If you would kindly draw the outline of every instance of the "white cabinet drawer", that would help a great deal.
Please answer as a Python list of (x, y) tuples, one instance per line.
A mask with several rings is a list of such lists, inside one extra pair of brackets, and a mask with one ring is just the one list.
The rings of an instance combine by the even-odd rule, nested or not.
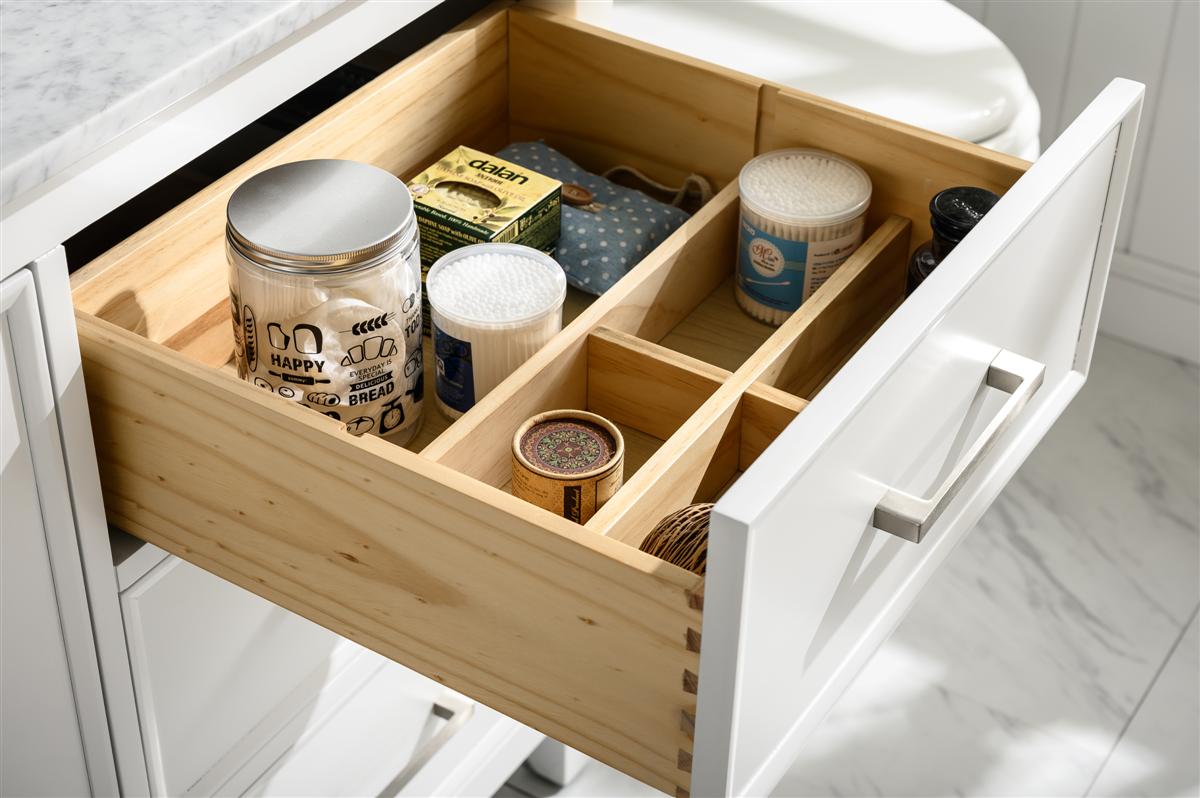
[(166, 796), (203, 795), (295, 796), (376, 795), (442, 797), (489, 794), (497, 789), (543, 737), (538, 733), (449, 691), (442, 686), (148, 544), (120, 547), (133, 555), (118, 565), (122, 609), (152, 795)]
[[(695, 773), (713, 793), (756, 795), (766, 793), (790, 765), (805, 737), (880, 642), (889, 634), (929, 577), (977, 520), (1081, 387), (1087, 375), (1141, 103), (1142, 86), (1124, 81), (1112, 84), (1049, 149), (927, 281), (894, 313), (717, 505), (710, 546)], [(930, 499), (961, 474), (962, 479), (918, 544), (876, 529), (890, 490)], [(990, 363), (1005, 350), (1027, 358), (1039, 384), (1025, 406), (1006, 412), (1004, 392), (986, 386)], [(1000, 413), (1012, 418), (987, 453), (974, 448)], [(975, 451), (978, 470), (962, 473)]]
[(289, 714), (301, 711), (323, 684), (325, 672), (334, 666), (333, 655), (338, 636), (174, 557), (167, 557), (120, 594), (143, 740), (152, 793), (165, 796), (208, 795), (220, 790), (258, 748), (287, 722)]
[[(1034, 167), (1020, 161), (653, 48), (533, 9), (498, 9), (468, 21), (76, 274), (75, 295), (108, 511), (113, 524), (669, 793), (763, 794), (832, 701), (1075, 391), (1086, 373), (1142, 89), (1117, 81)], [(223, 204), (242, 179), (275, 163), (313, 157), (366, 159), (407, 178), (458, 143), (486, 150), (539, 137), (595, 171), (626, 163), (669, 183), (699, 170), (720, 188), (715, 197), (600, 299), (573, 298), (564, 330), (469, 412), (449, 426), (431, 407), (413, 450), (347, 434), (336, 422), (244, 384), (226, 367), (232, 344), (223, 248)], [(864, 166), (874, 185), (864, 245), (778, 330), (750, 321), (732, 302), (730, 285), (737, 235), (736, 173), (755, 151), (808, 145), (841, 153)], [(631, 430), (625, 482), (614, 498), (583, 527), (516, 499), (507, 490), (512, 431), (530, 415), (556, 406), (594, 410)], [(927, 201), (951, 185), (979, 185), (1005, 194), (999, 205), (911, 299), (903, 301), (907, 255), (928, 236)], [(715, 498), (732, 482), (716, 510), (707, 579), (656, 559), (636, 548), (660, 517), (691, 502)], [(1044, 366), (1043, 383), (975, 463), (966, 456), (1001, 402), (982, 387), (989, 365), (1002, 349)], [(920, 544), (875, 532), (876, 506), (890, 489), (920, 496), (962, 471)]]

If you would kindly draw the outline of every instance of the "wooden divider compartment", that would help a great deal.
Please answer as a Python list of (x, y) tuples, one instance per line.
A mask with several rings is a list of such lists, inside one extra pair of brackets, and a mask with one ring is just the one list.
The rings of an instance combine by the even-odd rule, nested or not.
[[(630, 479), (719, 386), (723, 378), (703, 378), (689, 366), (688, 360), (667, 352), (665, 357), (640, 339), (600, 327), (589, 332), (584, 347), (583, 379), (574, 369), (562, 372), (556, 377), (569, 383), (558, 386), (554, 404), (524, 404), (530, 415), (548, 410), (570, 408), (590, 411), (611, 420), (621, 432), (625, 443), (624, 478)], [(490, 455), (498, 459), (507, 459), (511, 451), (511, 432), (508, 439)], [(511, 492), (511, 480), (507, 472), (502, 472), (496, 486)]]
[[(1002, 191), (1021, 174), (1023, 163), (615, 36), (544, 12), (500, 7), (471, 19), (86, 266), (71, 279), (107, 511), (113, 524), (545, 732), (667, 793), (687, 793), (696, 698), (704, 580), (635, 549), (657, 519), (691, 501), (716, 498), (747, 467), (902, 299), (905, 260), (925, 235), (927, 197), (950, 184), (974, 184)], [(345, 432), (337, 422), (244, 384), (227, 366), (231, 347), (223, 234), (227, 196), (248, 176), (278, 163), (318, 156), (368, 161), (407, 178), (458, 143), (493, 152), (508, 142), (541, 138), (593, 171), (628, 163), (667, 183), (697, 171), (712, 180), (719, 193), (598, 301), (571, 291), (564, 330), (462, 418), (449, 425), (428, 402), (425, 427), (413, 451)], [(757, 151), (802, 144), (837, 151), (863, 164), (875, 182), (867, 241), (782, 328), (759, 325), (735, 307), (731, 287), (737, 231), (736, 172)], [(509, 445), (516, 426), (534, 412), (555, 407), (589, 408), (625, 426), (633, 443), (623, 488), (584, 528), (508, 495)]]
[[(592, 330), (588, 339), (588, 408), (619, 422), (646, 428), (654, 427), (662, 439), (676, 432), (733, 374), (701, 360), (686, 356), (636, 337), (602, 327)], [(807, 404), (807, 400), (761, 383), (752, 383), (742, 391), (737, 411), (727, 425), (702, 471), (696, 489), (686, 503), (716, 501), (727, 487), (740, 476)], [(662, 516), (679, 507), (659, 507)], [(641, 458), (639, 468), (650, 458)]]

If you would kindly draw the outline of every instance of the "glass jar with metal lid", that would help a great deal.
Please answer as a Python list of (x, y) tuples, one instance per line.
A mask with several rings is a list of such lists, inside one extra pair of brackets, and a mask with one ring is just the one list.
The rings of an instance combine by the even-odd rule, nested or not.
[(343, 422), (351, 434), (376, 434), (403, 446), (413, 438), (421, 423), (423, 386), (419, 236), (411, 195), (401, 179), (377, 167), (347, 160), (310, 160), (275, 166), (248, 179), (231, 195), (227, 208), (227, 247), (237, 370), (242, 379)]

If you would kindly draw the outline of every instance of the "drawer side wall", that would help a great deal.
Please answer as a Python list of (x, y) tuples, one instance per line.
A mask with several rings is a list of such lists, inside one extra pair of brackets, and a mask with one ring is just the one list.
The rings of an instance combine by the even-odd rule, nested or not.
[(544, 138), (549, 144), (570, 153), (584, 168), (599, 174), (616, 165), (634, 166), (662, 182), (677, 186), (693, 172), (705, 176), (718, 188), (735, 179), (743, 163), (754, 155), (759, 81), (650, 47), (569, 19), (521, 9), (510, 14), (510, 120), (512, 141)]
[(905, 217), (913, 222), (912, 249), (930, 239), (929, 202), (939, 190), (965, 185), (982, 187), (1003, 195), (1024, 173), (1030, 164), (1020, 159), (807, 94), (769, 84), (763, 86), (760, 107), (758, 152), (791, 147), (811, 147), (838, 153), (863, 166), (872, 180), (872, 195), (868, 213), (868, 230), (894, 215)]
[(681, 690), (684, 671), (697, 672), (698, 654), (687, 649), (688, 630), (700, 630), (700, 613), (689, 606), (688, 595), (701, 579), (376, 439), (354, 439), (322, 416), (277, 401), (228, 375), (216, 374), (131, 333), (80, 314), (81, 346), (108, 514), (112, 523), (187, 560), (670, 793), (679, 783), (680, 713), (694, 711), (694, 697)]

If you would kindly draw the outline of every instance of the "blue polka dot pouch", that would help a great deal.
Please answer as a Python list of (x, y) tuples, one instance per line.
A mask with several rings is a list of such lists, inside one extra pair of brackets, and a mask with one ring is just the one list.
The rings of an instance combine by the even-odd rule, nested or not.
[(603, 177), (589, 173), (562, 154), (542, 142), (514, 143), (498, 152), (498, 156), (568, 184), (581, 186), (593, 195), (592, 202), (579, 208), (563, 202), (561, 234), (554, 257), (564, 269), (569, 284), (590, 294), (601, 295), (689, 218), (689, 214), (678, 208), (662, 203), (638, 190), (619, 185)]

